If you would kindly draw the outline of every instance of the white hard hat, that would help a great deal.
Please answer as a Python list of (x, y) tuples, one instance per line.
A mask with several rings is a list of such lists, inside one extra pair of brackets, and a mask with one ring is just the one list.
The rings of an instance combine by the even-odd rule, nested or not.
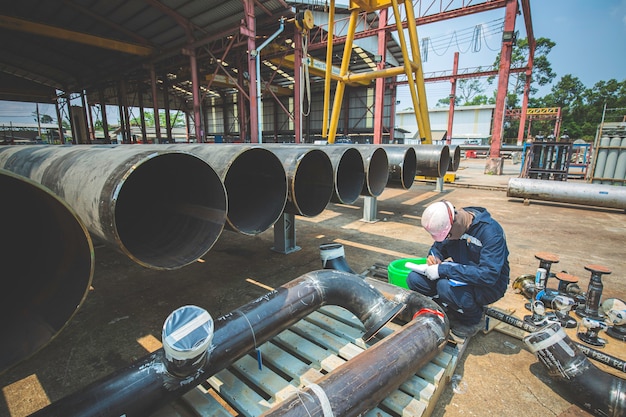
[(454, 206), (449, 201), (440, 201), (432, 204), (427, 207), (424, 212), (421, 219), (421, 223), (425, 230), (429, 232), (435, 241), (440, 242), (446, 239), (453, 225), (455, 214)]

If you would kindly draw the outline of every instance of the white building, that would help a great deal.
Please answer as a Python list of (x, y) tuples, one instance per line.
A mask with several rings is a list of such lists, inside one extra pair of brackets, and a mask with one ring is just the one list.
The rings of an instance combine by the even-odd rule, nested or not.
[[(452, 144), (462, 144), (466, 143), (479, 144), (488, 144), (491, 132), (493, 113), (496, 105), (480, 105), (476, 106), (459, 106), (455, 107), (452, 133)], [(429, 114), (431, 129), (433, 133), (433, 142), (442, 138), (447, 130), (449, 109), (448, 107), (429, 108)], [(418, 139), (418, 128), (414, 112), (413, 110), (405, 110), (396, 112), (396, 126), (409, 132), (404, 137)]]

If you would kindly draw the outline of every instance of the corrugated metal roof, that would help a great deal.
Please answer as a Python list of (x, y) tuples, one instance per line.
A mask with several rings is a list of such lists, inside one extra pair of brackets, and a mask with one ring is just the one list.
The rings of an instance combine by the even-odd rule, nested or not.
[[(8, 80), (18, 78), (25, 81), (24, 85), (39, 86), (36, 94), (30, 94), (25, 88), (22, 101), (30, 101), (29, 94), (40, 101), (42, 92), (52, 91), (49, 101), (53, 101), (55, 88), (67, 94), (88, 90), (93, 94), (102, 89), (108, 102), (117, 102), (115, 87), (124, 79), (131, 85), (128, 95), (129, 104), (138, 103), (132, 85), (148, 87), (152, 67), (160, 79), (168, 78), (172, 85), (170, 92), (179, 95), (182, 101), (191, 100), (190, 87), (189, 57), (182, 52), (190, 45), (196, 52), (201, 81), (216, 71), (218, 61), (224, 60), (234, 77), (247, 69), (247, 38), (240, 35), (239, 26), (245, 18), (243, 0), (21, 0), (0, 2), (0, 39), (6, 40), (0, 43), (0, 73), (7, 75), (0, 78), (0, 99), (15, 99), (17, 93)], [(257, 39), (261, 39), (275, 32), (281, 17), (292, 17), (294, 10), (283, 0), (254, 1)], [(286, 74), (274, 73), (269, 67), (262, 65), (263, 79), (271, 78), (274, 85), (290, 86), (293, 82), (293, 70), (283, 68)], [(369, 70), (371, 66), (352, 50), (351, 71)], [(290, 48), (287, 40), (293, 38), (293, 25), (289, 24), (276, 41)], [(334, 65), (340, 65), (343, 46), (338, 44), (335, 49)], [(310, 53), (320, 60), (325, 61), (325, 50), (319, 49)], [(394, 55), (400, 56), (392, 40), (389, 47)], [(151, 52), (142, 56), (145, 47)], [(232, 47), (227, 43), (235, 36)], [(366, 51), (370, 59), (374, 56)], [(233, 87), (222, 87), (231, 91)]]

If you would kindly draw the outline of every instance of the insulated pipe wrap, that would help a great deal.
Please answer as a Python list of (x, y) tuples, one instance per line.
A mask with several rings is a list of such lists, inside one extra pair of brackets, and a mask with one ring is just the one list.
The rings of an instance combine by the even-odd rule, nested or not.
[(308, 273), (214, 321), (214, 333), (209, 358), (194, 373), (184, 376), (175, 376), (167, 371), (163, 348), (159, 350), (71, 395), (51, 404), (37, 412), (32, 416), (60, 416), (79, 415), (83, 417), (108, 415), (133, 417), (149, 415), (164, 405), (181, 396), (209, 377), (231, 365), (234, 361), (276, 335), (310, 313), (325, 305), (338, 305), (352, 312), (364, 325), (367, 330), (366, 336), (372, 335), (394, 317), (404, 306), (388, 301), (377, 291), (356, 275), (330, 270), (321, 270)]
[(94, 270), (94, 251), (89, 233), (75, 212), (63, 201), (46, 188), (29, 179), (0, 169), (0, 189), (10, 200), (0, 205), (0, 221), (2, 233), (2, 242), (0, 246), (3, 262), (3, 272), (0, 276), (0, 327), (2, 331), (2, 342), (0, 346), (0, 373), (35, 353), (58, 335), (83, 303), (90, 287)]
[(418, 145), (420, 146), (413, 146), (416, 153), (417, 165), (417, 170), (416, 175), (422, 176), (439, 177), (443, 177), (448, 169), (450, 162), (450, 151), (448, 145)]
[(224, 186), (214, 170), (209, 165), (193, 155), (132, 145), (102, 146), (95, 145), (61, 146), (0, 147), (0, 167), (18, 173), (46, 186), (63, 199), (76, 211), (91, 233), (119, 250), (141, 265), (156, 269), (176, 269), (194, 262), (211, 248), (223, 230), (227, 208)]
[(359, 151), (363, 159), (365, 176), (365, 181), (362, 188), (361, 195), (368, 196), (377, 197), (383, 192), (388, 180), (389, 172), (389, 164), (387, 155), (384, 148), (373, 145), (357, 145), (356, 147)]
[(417, 169), (417, 163), (416, 154), (414, 148), (401, 145), (385, 145), (384, 148), (387, 154), (389, 163), (389, 173), (387, 187), (394, 188), (409, 189), (414, 182)]
[(360, 152), (355, 148), (350, 146), (339, 144), (333, 145), (316, 145), (329, 156), (333, 167), (334, 181), (334, 187), (335, 187), (331, 201), (346, 204), (351, 204), (357, 200), (365, 183), (365, 173), (364, 162)]
[(520, 178), (511, 178), (508, 183), (507, 196), (520, 198), (550, 201), (620, 209), (626, 209), (626, 187), (616, 186), (603, 184), (573, 183), (557, 181), (547, 181), (534, 179)]
[(188, 152), (204, 160), (218, 173), (224, 184), (228, 198), (227, 227), (231, 230), (246, 235), (254, 236), (263, 232), (268, 229), (280, 218), (286, 205), (288, 192), (287, 177), (281, 161), (269, 150), (257, 145), (237, 144), (176, 144), (153, 147), (157, 149), (165, 148), (172, 150)]
[(288, 182), (288, 197), (284, 212), (310, 217), (316, 216), (323, 212), (332, 197), (334, 188), (333, 169), (329, 156), (321, 150), (301, 145), (266, 145), (265, 147), (277, 156), (282, 163), (286, 173)]

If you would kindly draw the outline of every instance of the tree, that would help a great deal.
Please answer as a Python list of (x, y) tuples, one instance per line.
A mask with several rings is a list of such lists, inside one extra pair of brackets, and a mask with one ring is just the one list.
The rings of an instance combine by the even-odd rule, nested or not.
[[(551, 63), (548, 59), (548, 55), (556, 43), (548, 38), (539, 37), (535, 39), (535, 48), (529, 95), (535, 95), (538, 90), (537, 86), (543, 86), (549, 84), (556, 76), (551, 67)], [(517, 68), (526, 67), (530, 50), (527, 37), (514, 41), (511, 59), (511, 68)], [(519, 73), (511, 74), (509, 78), (509, 93), (518, 96), (523, 95), (526, 79), (526, 75), (523, 71)], [(499, 53), (494, 62), (494, 68), (499, 68), (501, 57)], [(494, 81), (495, 77), (489, 77), (488, 81), (491, 85)], [(511, 101), (518, 102), (518, 97)]]

